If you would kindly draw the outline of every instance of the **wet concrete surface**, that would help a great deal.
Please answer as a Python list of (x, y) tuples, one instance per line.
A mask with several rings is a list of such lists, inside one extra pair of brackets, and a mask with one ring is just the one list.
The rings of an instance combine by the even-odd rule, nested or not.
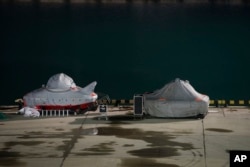
[(24, 118), (20, 115), (11, 115), (8, 120), (0, 121), (0, 166), (56, 166), (60, 167), (69, 166), (98, 166), (102, 167), (109, 166), (127, 167), (144, 166), (170, 167), (189, 166), (203, 167), (224, 166), (229, 166), (229, 150), (250, 150), (250, 145), (249, 141), (250, 133), (249, 127), (250, 111), (248, 108), (231, 110), (222, 108), (212, 108), (208, 115), (203, 119), (176, 119), (136, 118), (125, 111), (117, 111), (108, 113), (109, 120), (102, 119), (98, 119), (99, 115), (95, 112), (90, 112), (85, 115), (65, 117), (39, 118)]
[(205, 130), (217, 132), (220, 132), (229, 133), (234, 131), (226, 129), (214, 128), (206, 128)]

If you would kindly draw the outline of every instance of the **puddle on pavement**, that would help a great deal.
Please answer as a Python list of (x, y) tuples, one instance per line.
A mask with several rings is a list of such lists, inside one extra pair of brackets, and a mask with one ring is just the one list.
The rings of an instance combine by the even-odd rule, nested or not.
[(88, 128), (86, 129), (82, 129), (80, 133), (82, 134), (80, 135), (97, 135), (98, 133), (98, 129), (96, 128)]
[[(144, 131), (140, 129), (127, 129), (117, 126), (113, 126), (109, 127), (98, 127), (96, 128), (82, 129), (81, 135), (91, 135), (93, 134), (101, 136), (115, 136), (119, 138), (122, 138), (136, 140), (142, 140), (148, 143), (149, 148), (145, 148), (137, 150), (128, 151), (129, 154), (140, 157), (165, 157), (178, 156), (178, 149), (185, 150), (189, 150), (194, 149), (192, 144), (173, 141), (172, 140), (176, 138), (175, 136), (166, 134), (167, 133), (162, 132), (148, 131)], [(110, 142), (111, 143), (103, 143), (84, 149), (79, 153), (75, 154), (79, 156), (102, 155), (108, 155), (115, 151), (113, 147), (114, 147), (114, 143)], [(123, 147), (134, 147), (134, 144), (124, 144)], [(184, 131), (188, 134), (189, 132)]]
[[(14, 159), (15, 158), (20, 158), (26, 156), (32, 157), (37, 156), (41, 155), (40, 154), (32, 153), (27, 153), (27, 155), (21, 155), (20, 152), (18, 152), (10, 151), (11, 148), (17, 145), (21, 145), (23, 146), (30, 147), (38, 145), (45, 143), (44, 141), (9, 141), (11, 142), (6, 142), (4, 143), (5, 147), (1, 149), (3, 150), (1, 151), (0, 152), (0, 159), (5, 158), (4, 163), (9, 163), (8, 160), (9, 159), (13, 158), (13, 165), (11, 165), (12, 163), (9, 164), (11, 166), (20, 166), (19, 163), (23, 164), (17, 159)], [(7, 166), (9, 165), (7, 164), (3, 166)], [(1, 163), (0, 161), (0, 167), (2, 163), (2, 162)]]
[(134, 144), (124, 144), (123, 147), (134, 147)]
[(41, 131), (35, 131), (27, 132), (25, 131), (26, 134), (33, 135), (41, 135), (45, 132)]
[(214, 128), (206, 128), (205, 130), (217, 132), (220, 132), (229, 133), (234, 131), (226, 129)]
[(239, 110), (230, 108), (226, 110), (230, 112), (238, 111)]
[(147, 146), (178, 146), (183, 148), (184, 149), (191, 149), (193, 148), (192, 144), (188, 143), (184, 143), (173, 141), (170, 140), (177, 138), (175, 136), (171, 135), (169, 135), (163, 132), (149, 131), (144, 131), (140, 129), (130, 129), (118, 127), (98, 127), (98, 135), (105, 136), (115, 136), (119, 138), (134, 139), (138, 140), (142, 140), (150, 144)]
[(116, 143), (112, 141), (111, 142), (96, 144), (98, 145), (92, 145), (94, 146), (87, 148), (81, 150), (84, 152), (79, 153), (75, 153), (75, 155), (82, 156), (98, 155), (111, 155), (111, 153), (115, 151), (113, 147), (113, 146), (117, 144)]
[[(26, 166), (26, 163), (19, 160), (20, 156), (21, 158), (20, 152), (8, 151), (4, 149), (3, 148), (1, 152), (0, 150), (0, 166)], [(7, 147), (6, 149), (8, 149)]]
[[(80, 135), (81, 129), (82, 128), (78, 128), (74, 129), (70, 130), (72, 131), (65, 132), (61, 132), (61, 129), (58, 129), (59, 132), (60, 130), (60, 133), (56, 132), (57, 133), (51, 132), (36, 131), (26, 132), (21, 136), (20, 136), (17, 138), (24, 139), (58, 139), (56, 138), (63, 139), (67, 139), (65, 140), (64, 140), (62, 145), (58, 145), (55, 149), (61, 151), (63, 151), (63, 157), (67, 156), (74, 145), (77, 141), (78, 138), (82, 138), (81, 133)], [(31, 141), (24, 141), (26, 142), (22, 142), (16, 143), (18, 142), (10, 142), (5, 144), (10, 145), (15, 145), (20, 144), (28, 146), (32, 146), (38, 144), (46, 143), (47, 142)], [(51, 142), (48, 142), (48, 144), (51, 144)]]
[(65, 144), (57, 146), (56, 149), (56, 150), (61, 151), (63, 151), (67, 149), (68, 145), (70, 142), (69, 140), (68, 140), (61, 141)]
[[(144, 131), (140, 129), (127, 129), (117, 126), (111, 126), (109, 127), (98, 127), (96, 128), (98, 131), (97, 135), (102, 136), (115, 136), (115, 137), (128, 139), (135, 140), (141, 140), (147, 142), (149, 148), (145, 148), (137, 150), (134, 150), (128, 151), (129, 154), (140, 157), (165, 157), (178, 156), (178, 149), (185, 150), (189, 150), (194, 149), (193, 145), (190, 143), (184, 143), (175, 141), (171, 141), (176, 138), (174, 135), (169, 135), (163, 132), (148, 131)], [(76, 155), (105, 155), (106, 155), (114, 151), (112, 147), (113, 144), (109, 143), (105, 143), (104, 145), (96, 145), (90, 148), (86, 149), (82, 152)], [(134, 145), (132, 144), (126, 144), (122, 146), (125, 147), (134, 147)], [(84, 130), (85, 131), (93, 131), (93, 127), (89, 129), (82, 129), (85, 134)], [(103, 154), (102, 149), (106, 153), (104, 154)]]
[(111, 116), (107, 119), (109, 119), (109, 123), (107, 124), (131, 124), (131, 123), (127, 121), (134, 121), (135, 117), (134, 119), (134, 116), (128, 115), (122, 115), (120, 116)]
[[(96, 123), (113, 124), (111, 125), (116, 124), (123, 124), (121, 125), (128, 124), (132, 124), (137, 123), (141, 121), (143, 121), (143, 119), (135, 117), (132, 115), (118, 115), (112, 116), (108, 115), (108, 119), (107, 121), (105, 115), (102, 115), (98, 114), (100, 115), (90, 119), (90, 123)], [(76, 119), (72, 122), (69, 124), (83, 124), (81, 123), (85, 120), (82, 118), (78, 118)]]
[(17, 145), (32, 146), (39, 145), (45, 143), (44, 141), (19, 141), (17, 142), (11, 141), (9, 142), (5, 142), (5, 147), (9, 148), (10, 147), (16, 146)]
[(147, 158), (161, 158), (166, 157), (177, 156), (180, 154), (176, 151), (178, 151), (178, 149), (171, 147), (153, 147), (151, 148), (145, 148), (138, 150), (129, 151), (127, 152), (131, 154), (131, 155)]
[[(73, 129), (69, 132), (61, 132), (62, 130), (60, 129), (55, 131), (59, 131), (62, 133), (54, 132), (56, 133), (51, 132), (51, 133), (40, 131), (35, 131), (27, 132), (26, 130), (25, 134), (22, 135), (17, 138), (24, 139), (33, 139), (42, 138), (40, 139), (44, 138), (48, 139), (57, 138), (71, 138), (72, 136), (73, 135), (77, 132), (79, 132), (79, 131), (78, 127), (77, 129)], [(73, 134), (72, 133), (73, 131)]]
[(80, 156), (98, 156), (107, 155), (111, 155), (111, 153), (103, 152), (82, 152), (80, 153), (76, 153), (73, 155)]
[(14, 166), (23, 167), (27, 166), (26, 163), (21, 161), (17, 158), (10, 157), (2, 158), (0, 155), (0, 166), (6, 166), (4, 167), (12, 166), (12, 167)]
[(5, 158), (10, 157), (21, 157), (20, 153), (18, 152), (7, 151), (6, 149), (6, 151), (4, 150), (2, 151), (0, 151), (0, 158), (3, 158), (7, 157)]
[(115, 150), (110, 147), (110, 146), (114, 145), (115, 142), (110, 142), (108, 143), (101, 143), (97, 145), (92, 146), (94, 147), (83, 149), (83, 151), (84, 151), (97, 152), (95, 151), (102, 152), (112, 152)]
[[(175, 156), (179, 155), (178, 150), (188, 150), (195, 149), (191, 143), (188, 143), (173, 141), (176, 137), (175, 135), (170, 135), (165, 132), (145, 131), (141, 129), (131, 128), (123, 128), (117, 125), (113, 125), (108, 127), (101, 127), (85, 129), (79, 128), (73, 129), (69, 132), (51, 133), (40, 131), (35, 131), (27, 132), (17, 138), (26, 139), (45, 139), (58, 138), (65, 139), (62, 145), (58, 145), (56, 149), (64, 152), (63, 157), (67, 157), (68, 154), (70, 154), (72, 148), (79, 138), (82, 138), (87, 135), (112, 136), (119, 138), (134, 140), (140, 140), (144, 141), (149, 144), (144, 148), (136, 150), (129, 150), (128, 153), (134, 156), (141, 157), (168, 157)], [(109, 155), (115, 153), (115, 146), (118, 143), (112, 142), (100, 143), (84, 149), (80, 152), (74, 155), (83, 156)], [(33, 146), (44, 143), (43, 141), (22, 141), (20, 142), (6, 142), (5, 145), (7, 150), (11, 147), (17, 145)], [(133, 148), (135, 146), (132, 144), (124, 144), (123, 147), (129, 147)], [(182, 131), (186, 134), (192, 132)], [(161, 165), (166, 165), (165, 163)], [(12, 154), (15, 155), (15, 153)], [(137, 162), (134, 163), (137, 164)]]
[(126, 159), (122, 159), (120, 166), (123, 167), (129, 167), (127, 166), (132, 167), (145, 166), (164, 167), (179, 167), (178, 165), (172, 164), (168, 164), (157, 162), (156, 160), (150, 159), (130, 158), (124, 158)]

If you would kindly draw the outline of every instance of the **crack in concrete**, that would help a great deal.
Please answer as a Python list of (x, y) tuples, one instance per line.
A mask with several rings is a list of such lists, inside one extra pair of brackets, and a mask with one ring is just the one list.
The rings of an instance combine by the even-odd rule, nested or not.
[(78, 139), (81, 135), (82, 130), (83, 128), (84, 122), (85, 122), (88, 115), (88, 111), (85, 116), (85, 117), (81, 123), (80, 127), (75, 131), (73, 131), (73, 137), (72, 137), (70, 142), (68, 142), (68, 143), (65, 150), (64, 151), (63, 155), (63, 159), (60, 165), (60, 167), (63, 167), (64, 162), (70, 153)]
[(204, 159), (205, 167), (207, 167), (207, 163), (206, 156), (207, 158), (206, 153), (206, 143), (205, 134), (204, 123), (204, 119), (202, 119), (202, 124), (203, 136), (203, 140), (204, 154)]

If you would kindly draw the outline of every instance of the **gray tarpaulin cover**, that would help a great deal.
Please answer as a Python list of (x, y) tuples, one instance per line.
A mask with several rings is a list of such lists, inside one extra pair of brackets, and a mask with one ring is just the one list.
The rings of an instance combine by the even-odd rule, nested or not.
[(144, 103), (145, 113), (146, 113), (152, 116), (159, 117), (190, 117), (200, 115), (206, 115), (208, 111), (209, 101), (209, 97), (205, 95), (199, 93), (192, 87), (188, 81), (184, 81), (177, 78), (173, 81), (165, 85), (164, 87), (149, 94), (144, 94)]

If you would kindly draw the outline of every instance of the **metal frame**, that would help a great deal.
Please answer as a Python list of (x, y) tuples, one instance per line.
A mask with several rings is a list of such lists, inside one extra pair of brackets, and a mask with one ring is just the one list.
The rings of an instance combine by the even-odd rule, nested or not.
[[(108, 113), (108, 105), (102, 104), (100, 104), (99, 107), (99, 111), (101, 115), (100, 116), (98, 119), (99, 120), (103, 117), (105, 117), (106, 120), (108, 120), (107, 111)], [(102, 107), (106, 107), (104, 108), (102, 110)]]
[(134, 101), (134, 116), (141, 116), (141, 117), (143, 116), (144, 108), (144, 99), (143, 95), (134, 95), (133, 99)]

